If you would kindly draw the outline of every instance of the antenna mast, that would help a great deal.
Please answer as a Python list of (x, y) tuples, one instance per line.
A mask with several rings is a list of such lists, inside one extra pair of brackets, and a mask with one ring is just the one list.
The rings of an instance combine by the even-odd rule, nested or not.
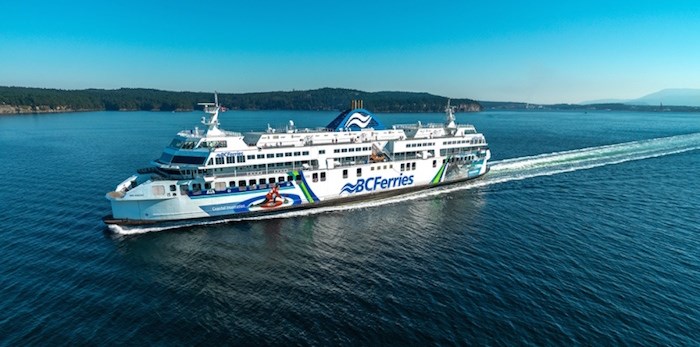
[(219, 123), (218, 118), (220, 107), (218, 100), (218, 94), (215, 90), (215, 103), (198, 103), (198, 105), (204, 106), (204, 112), (210, 115), (209, 119), (203, 118), (201, 123), (208, 127), (207, 134), (210, 135), (217, 135), (222, 133), (218, 128)]
[(446, 108), (445, 107), (446, 117), (446, 127), (449, 129), (456, 129), (455, 119), (454, 112), (454, 107), (450, 105), (450, 101), (452, 100), (448, 98), (448, 102)]

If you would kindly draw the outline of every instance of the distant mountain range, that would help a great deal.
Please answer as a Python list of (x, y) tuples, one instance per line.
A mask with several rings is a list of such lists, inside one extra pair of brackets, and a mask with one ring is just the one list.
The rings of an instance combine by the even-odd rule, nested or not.
[(689, 106), (700, 107), (700, 89), (680, 88), (676, 88), (674, 89), (664, 89), (660, 91), (646, 95), (636, 99), (609, 99), (593, 100), (581, 102), (582, 105), (601, 104), (616, 104), (637, 105), (660, 106), (658, 105), (669, 106)]

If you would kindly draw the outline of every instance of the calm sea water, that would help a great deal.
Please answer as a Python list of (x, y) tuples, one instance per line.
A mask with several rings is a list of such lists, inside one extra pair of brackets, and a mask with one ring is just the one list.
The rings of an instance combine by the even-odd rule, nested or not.
[[(193, 126), (202, 115), (194, 113), (86, 113), (0, 117), (0, 161), (4, 178), (0, 194), (0, 345), (107, 344), (299, 344), (338, 345), (377, 344), (602, 345), (700, 345), (700, 114), (626, 113), (490, 112), (457, 115), (460, 121), (474, 123), (488, 138), (496, 162), (486, 178), (455, 187), (331, 210), (290, 214), (286, 218), (253, 220), (172, 230), (147, 229), (109, 230), (99, 219), (111, 211), (103, 194), (158, 155), (178, 130)], [(226, 112), (220, 121), (225, 129), (240, 131), (284, 124), (292, 118), (299, 127), (325, 125), (335, 113), (319, 112)], [(385, 123), (442, 121), (440, 114), (382, 114)]]

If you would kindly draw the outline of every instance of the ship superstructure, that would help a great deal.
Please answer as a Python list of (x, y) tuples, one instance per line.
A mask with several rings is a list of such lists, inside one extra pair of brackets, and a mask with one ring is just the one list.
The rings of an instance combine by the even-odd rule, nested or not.
[(446, 106), (446, 123), (432, 124), (400, 124), (387, 127), (374, 115), (364, 108), (361, 100), (353, 101), (350, 108), (342, 112), (325, 127), (313, 129), (297, 129), (291, 120), (286, 129), (272, 129), (269, 125), (265, 131), (244, 133), (225, 131), (219, 128), (220, 106), (215, 96), (215, 103), (204, 103), (204, 112), (209, 116), (201, 118), (204, 127), (179, 132), (157, 160), (124, 181), (105, 197), (111, 201), (112, 215), (104, 218), (107, 224), (139, 224), (166, 221), (205, 218), (223, 218), (272, 213), (402, 193), (475, 178), (487, 173), (490, 154), (486, 140), (473, 126), (455, 123), (454, 107)]

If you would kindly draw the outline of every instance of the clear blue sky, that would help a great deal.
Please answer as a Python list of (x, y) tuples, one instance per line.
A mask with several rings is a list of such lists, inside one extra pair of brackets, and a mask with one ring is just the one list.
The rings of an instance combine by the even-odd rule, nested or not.
[(451, 97), (467, 97), (481, 100), (520, 101), (538, 103), (573, 102), (604, 98), (633, 98), (665, 88), (700, 88), (700, 2), (696, 1), (461, 1), (220, 1), (66, 1), (0, 0), (0, 85), (10, 85), (70, 89), (140, 87), (170, 90), (241, 92), (341, 87), (372, 91), (386, 90), (423, 91)]

